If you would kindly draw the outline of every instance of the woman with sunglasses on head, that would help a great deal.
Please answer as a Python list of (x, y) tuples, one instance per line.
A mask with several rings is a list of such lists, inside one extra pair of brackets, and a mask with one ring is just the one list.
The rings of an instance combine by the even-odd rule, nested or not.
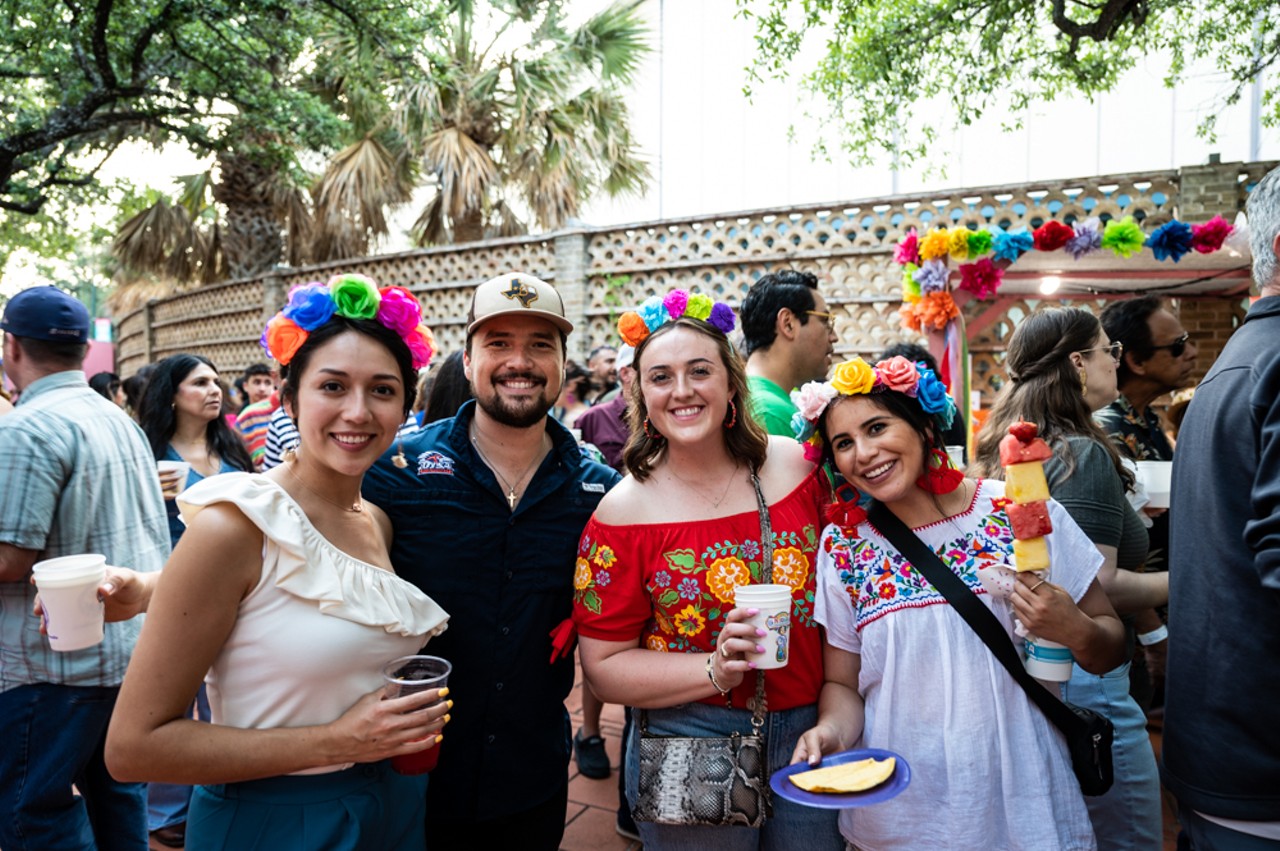
[[(450, 707), (443, 688), (388, 699), (381, 669), (399, 657), (416, 653), (448, 618), (432, 600), (393, 573), (389, 557), (390, 524), (382, 510), (361, 498), (362, 477), (391, 444), (412, 405), (418, 370), (431, 356), (431, 338), (414, 297), (400, 287), (377, 288), (367, 277), (347, 275), (294, 289), (288, 306), (268, 323), (263, 344), (284, 369), (281, 401), (298, 426), (301, 442), (284, 464), (263, 474), (239, 473), (210, 478), (191, 487), (178, 498), (187, 528), (158, 582), (113, 569), (108, 611), (130, 602), (149, 611), (108, 731), (105, 759), (115, 777), (195, 785), (185, 840), (188, 850), (321, 849), (375, 851), (423, 848), (425, 776), (399, 776), (388, 760), (436, 746)], [(213, 724), (197, 724), (184, 714), (201, 681), (207, 681)]]
[(824, 628), (824, 682), (817, 725), (803, 735), (792, 761), (817, 764), (822, 756), (859, 745), (899, 753), (911, 767), (911, 782), (898, 796), (875, 805), (841, 810), (840, 825), (845, 839), (855, 848), (1093, 849), (1093, 833), (1063, 737), (953, 605), (858, 505), (858, 493), (871, 497), (938, 556), (937, 570), (949, 570), (994, 614), (1016, 646), (1014, 618), (1039, 638), (1064, 644), (1090, 670), (1107, 670), (1121, 660), (1121, 627), (1094, 578), (1103, 559), (1059, 505), (1047, 503), (1054, 530), (1046, 537), (1052, 565), (1051, 583), (1031, 572), (1020, 573), (999, 595), (985, 590), (981, 571), (1013, 563), (1013, 535), (1002, 481), (968, 479), (951, 466), (941, 439), (956, 410), (939, 379), (927, 367), (896, 357), (872, 367), (859, 359), (836, 365), (830, 382), (805, 384), (795, 395), (803, 438), (844, 478), (819, 550), (817, 619)]
[[(1106, 559), (1097, 577), (1110, 602), (1125, 623), (1126, 660), (1132, 658), (1134, 646), (1133, 614), (1168, 602), (1168, 573), (1139, 573), (1148, 554), (1148, 532), (1124, 495), (1134, 481), (1114, 446), (1091, 416), (1117, 398), (1117, 363), (1123, 352), (1119, 343), (1112, 343), (1096, 317), (1081, 309), (1052, 308), (1030, 315), (1016, 328), (1010, 340), (1005, 363), (1010, 380), (1001, 391), (979, 436), (974, 468), (982, 475), (1003, 478), (998, 442), (1017, 419), (1035, 422), (1055, 456), (1044, 464), (1051, 497), (1064, 506)], [(1076, 665), (1063, 698), (1107, 716), (1116, 728), (1113, 751), (1116, 782), (1106, 794), (1086, 799), (1100, 849), (1159, 849), (1163, 832), (1158, 772), (1143, 712), (1129, 694), (1129, 661), (1104, 673), (1091, 673)]]
[[(626, 793), (646, 849), (842, 849), (833, 813), (774, 798), (772, 815), (761, 826), (669, 823), (695, 814), (690, 806), (678, 816), (657, 816), (640, 806), (640, 734), (716, 737), (753, 733), (753, 720), (761, 724), (767, 748), (763, 775), (786, 766), (798, 735), (814, 722), (822, 676), (819, 635), (813, 617), (814, 565), (822, 507), (830, 500), (825, 478), (793, 441), (768, 436), (750, 415), (744, 366), (726, 336), (735, 323), (731, 308), (678, 289), (619, 319), (622, 341), (635, 347), (628, 411), (631, 434), (623, 454), (630, 475), (604, 497), (581, 537), (575, 580), (574, 620), (580, 635), (580, 655), (588, 685), (602, 701), (636, 707), (626, 750)], [(735, 587), (756, 584), (789, 585), (789, 659), (784, 667), (760, 671), (746, 654), (762, 652), (763, 630), (744, 622), (758, 610), (735, 606)], [(752, 802), (746, 821), (765, 808)]]

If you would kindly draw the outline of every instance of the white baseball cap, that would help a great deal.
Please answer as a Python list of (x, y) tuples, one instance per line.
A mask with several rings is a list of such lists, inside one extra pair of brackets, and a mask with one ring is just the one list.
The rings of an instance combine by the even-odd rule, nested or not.
[(565, 334), (572, 332), (574, 325), (565, 318), (564, 304), (559, 294), (550, 284), (529, 274), (513, 272), (492, 278), (476, 288), (468, 315), (467, 335), (471, 334), (487, 320), (504, 315), (531, 315), (545, 318)]

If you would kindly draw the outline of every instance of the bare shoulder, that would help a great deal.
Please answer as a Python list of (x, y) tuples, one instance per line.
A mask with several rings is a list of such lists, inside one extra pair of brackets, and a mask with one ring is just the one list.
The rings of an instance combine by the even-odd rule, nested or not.
[(803, 448), (798, 441), (777, 436), (770, 436), (766, 461), (760, 472), (762, 486), (771, 502), (789, 493), (814, 471), (815, 466), (813, 462), (805, 458)]
[(261, 575), (263, 544), (263, 532), (232, 502), (218, 502), (202, 508), (191, 521), (165, 567), (165, 575), (214, 572), (225, 579), (242, 580), (250, 585), (255, 584)]
[(647, 495), (652, 487), (652, 481), (642, 484), (629, 473), (603, 497), (596, 509), (594, 517), (597, 522), (608, 525), (627, 525), (645, 521)]
[(381, 535), (382, 540), (389, 551), (391, 542), (393, 538), (393, 529), (392, 524), (388, 516), (380, 507), (373, 503), (365, 500), (364, 504)]

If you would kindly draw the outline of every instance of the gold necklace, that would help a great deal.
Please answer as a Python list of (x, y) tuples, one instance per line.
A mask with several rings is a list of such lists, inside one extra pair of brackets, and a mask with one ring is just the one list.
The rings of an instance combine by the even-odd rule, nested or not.
[(508, 502), (510, 511), (514, 511), (518, 500), (517, 488), (520, 484), (529, 474), (543, 457), (542, 445), (540, 441), (539, 451), (535, 455), (531, 463), (516, 480), (515, 485), (508, 482), (493, 462), (489, 459), (481, 448), (477, 438), (478, 430), (473, 423), (476, 433), (471, 435), (471, 441), (481, 458), (507, 490), (506, 498)]
[(330, 499), (308, 486), (294, 470), (294, 463), (289, 463), (286, 467), (286, 471), (307, 491), (317, 498), (346, 512), (353, 513), (363, 513), (363, 501), (362, 497), (358, 497), (356, 502), (348, 506)]
[(705, 501), (712, 505), (716, 510), (723, 502), (732, 483), (736, 478), (740, 465), (736, 463), (719, 498), (714, 500), (710, 499), (696, 486), (675, 472), (674, 468), (668, 464), (667, 468), (668, 472)]

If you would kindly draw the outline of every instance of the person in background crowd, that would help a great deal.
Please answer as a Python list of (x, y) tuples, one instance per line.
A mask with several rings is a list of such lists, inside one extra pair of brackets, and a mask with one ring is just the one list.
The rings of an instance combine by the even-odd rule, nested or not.
[(149, 382), (138, 413), (138, 420), (147, 436), (155, 460), (183, 461), (190, 465), (186, 479), (181, 481), (171, 474), (159, 474), (165, 496), (172, 546), (176, 544), (185, 529), (175, 499), (178, 494), (206, 477), (221, 473), (253, 471), (252, 461), (240, 438), (227, 427), (221, 416), (221, 391), (215, 366), (201, 355), (177, 354), (160, 361)]
[(241, 379), (241, 386), (244, 392), (246, 406), (262, 402), (270, 398), (276, 390), (276, 384), (271, 367), (264, 363), (253, 363), (245, 369)]
[(632, 367), (635, 348), (624, 344), (618, 351), (616, 362), (617, 372), (622, 391), (609, 401), (592, 407), (578, 417), (577, 426), (581, 432), (583, 441), (595, 445), (603, 455), (609, 465), (622, 474), (627, 473), (623, 458), (623, 450), (630, 434), (628, 425), (627, 408), (631, 385), (635, 379), (635, 371)]
[(752, 285), (740, 309), (752, 413), (768, 433), (789, 438), (793, 436), (791, 421), (797, 409), (790, 399), (790, 391), (807, 381), (825, 379), (835, 343), (834, 320), (819, 290), (817, 277), (811, 273), (788, 269), (765, 275)]
[(273, 390), (264, 398), (250, 403), (243, 408), (235, 420), (235, 428), (251, 456), (255, 469), (261, 469), (264, 461), (269, 426), (274, 412), (280, 408), (280, 395)]
[(136, 420), (139, 406), (148, 380), (155, 369), (155, 364), (144, 364), (133, 375), (123, 380), (122, 385), (126, 399), (125, 410)]
[(121, 381), (116, 374), (109, 372), (100, 372), (89, 378), (89, 387), (119, 407), (124, 408), (127, 402)]
[(1144, 527), (1125, 494), (1134, 481), (1115, 448), (1091, 416), (1116, 399), (1116, 371), (1122, 348), (1110, 340), (1095, 316), (1083, 309), (1051, 308), (1034, 313), (1021, 321), (1010, 339), (1006, 359), (1009, 381), (1001, 390), (979, 436), (974, 467), (984, 476), (1003, 479), (999, 442), (1018, 419), (1037, 423), (1040, 435), (1055, 453), (1043, 464), (1051, 496), (1065, 508), (1105, 558), (1097, 580), (1124, 625), (1126, 662), (1104, 673), (1093, 673), (1077, 663), (1063, 692), (1064, 700), (1102, 713), (1114, 723), (1115, 783), (1105, 794), (1085, 799), (1099, 848), (1114, 851), (1151, 851), (1159, 848), (1163, 831), (1158, 771), (1142, 709), (1130, 695), (1129, 659), (1134, 656), (1134, 614), (1168, 601), (1168, 573), (1142, 573), (1149, 546)]
[(591, 395), (592, 375), (586, 369), (572, 360), (567, 360), (565, 368), (565, 381), (556, 405), (552, 407), (551, 415), (560, 421), (566, 428), (573, 429), (581, 414), (590, 409), (586, 399)]
[(142, 851), (147, 848), (146, 789), (142, 784), (117, 780), (105, 768), (102, 749), (108, 722), (141, 625), (137, 621), (107, 624), (101, 644), (78, 651), (54, 652), (32, 613), (36, 594), (30, 575), (37, 560), (99, 552), (111, 563), (149, 574), (160, 571), (170, 550), (164, 508), (153, 460), (141, 430), (122, 410), (89, 388), (82, 370), (90, 328), (89, 312), (79, 301), (53, 287), (39, 286), (22, 291), (7, 302), (0, 325), (4, 332), (3, 357), (7, 376), (23, 391), (16, 411), (0, 419), (0, 595), (0, 791), (0, 847), (8, 851), (91, 848), (101, 851)]
[[(453, 615), (449, 630), (433, 642), (433, 652), (454, 664), (448, 687), (461, 706), (426, 793), (427, 848), (434, 850), (513, 847), (542, 851), (558, 849), (565, 825), (571, 724), (564, 703), (574, 683), (570, 638), (559, 628), (571, 612), (577, 539), (597, 502), (619, 478), (613, 470), (585, 459), (571, 433), (548, 414), (562, 387), (567, 334), (572, 330), (559, 295), (549, 284), (525, 273), (507, 273), (477, 286), (470, 309), (463, 363), (475, 397), (449, 419), (440, 420), (403, 439), (404, 469), (385, 455), (368, 474), (363, 492), (386, 509), (395, 532), (391, 559), (398, 573), (430, 594)], [(553, 628), (564, 640), (553, 643)]]
[[(391, 571), (387, 550), (390, 529), (380, 509), (360, 497), (361, 478), (374, 459), (391, 445), (412, 404), (417, 368), (432, 353), (416, 300), (403, 288), (378, 289), (364, 276), (344, 275), (330, 283), (294, 289), (287, 307), (267, 326), (267, 346), (286, 369), (282, 394), (303, 435), (293, 460), (265, 475), (234, 473), (201, 481), (180, 496), (188, 528), (165, 569), (164, 582), (153, 583), (125, 573), (120, 582), (148, 616), (107, 737), (106, 760), (117, 777), (198, 784), (192, 799), (186, 848), (192, 851), (272, 851), (296, 849), (415, 851), (423, 846), (423, 776), (399, 775), (387, 760), (437, 745), (450, 708), (443, 688), (388, 700), (381, 669), (399, 656), (413, 654), (444, 627), (447, 616), (435, 603)], [(215, 723), (196, 724), (184, 709), (206, 679)], [(349, 306), (387, 303), (393, 308), (363, 319)]]
[[(896, 356), (903, 357), (913, 363), (925, 363), (929, 370), (942, 382), (943, 377), (933, 356), (925, 347), (917, 344), (901, 342), (888, 346), (881, 355), (879, 361), (886, 361)], [(944, 430), (942, 437), (946, 446), (959, 446), (965, 448), (964, 457), (968, 459), (967, 438), (963, 417), (957, 415)]]
[[(825, 681), (818, 724), (804, 734), (793, 759), (812, 764), (821, 756), (855, 746), (890, 749), (902, 755), (912, 768), (912, 782), (899, 796), (875, 806), (841, 810), (840, 829), (850, 846), (863, 848), (1092, 849), (1094, 835), (1064, 739), (959, 613), (850, 498), (837, 507), (818, 548), (817, 618), (824, 628)], [(900, 357), (871, 366), (858, 359), (835, 366), (831, 382), (800, 388), (803, 418), (815, 427), (824, 460), (835, 466), (849, 486), (886, 507), (988, 606), (1014, 641), (1014, 616), (1034, 635), (1064, 644), (1088, 671), (1105, 671), (1124, 661), (1122, 628), (1095, 577), (1104, 559), (1063, 508), (1051, 499), (1045, 503), (1054, 529), (1046, 536), (1052, 569), (1047, 578), (1020, 572), (1008, 594), (985, 593), (977, 570), (1013, 560), (1013, 541), (1003, 483), (993, 478), (967, 479), (950, 465), (941, 442), (941, 432), (957, 411), (936, 375)]]
[(465, 373), (464, 354), (461, 350), (449, 355), (437, 369), (427, 404), (424, 409), (423, 426), (437, 421), (455, 416), (463, 404), (473, 398), (470, 384)]
[(261, 471), (264, 472), (280, 465), (289, 451), (296, 449), (300, 441), (299, 431), (285, 408), (281, 406), (273, 412), (269, 421), (264, 447)]
[[(743, 622), (755, 610), (734, 606), (734, 587), (756, 583), (783, 583), (793, 588), (788, 663), (765, 676), (767, 773), (787, 766), (799, 735), (816, 721), (823, 677), (819, 632), (812, 613), (813, 574), (822, 508), (830, 499), (825, 479), (792, 439), (770, 438), (748, 413), (749, 400), (743, 365), (727, 338), (734, 316), (727, 305), (710, 305), (707, 297), (676, 291), (651, 310), (623, 315), (619, 329), (625, 342), (635, 345), (634, 366), (637, 376), (628, 401), (632, 437), (623, 455), (630, 475), (599, 504), (579, 543), (574, 602), (584, 674), (599, 699), (645, 710), (650, 733), (669, 736), (750, 734), (759, 674), (744, 654), (758, 649), (756, 629)], [(775, 796), (772, 816), (761, 828), (638, 823), (640, 838), (648, 849), (681, 848), (843, 848), (833, 811), (807, 808)], [(627, 797), (634, 808), (639, 794), (638, 724), (633, 723), (624, 758)], [(761, 499), (768, 508), (774, 545), (762, 538)], [(697, 298), (710, 321), (684, 315)]]
[(612, 345), (601, 345), (591, 350), (588, 357), (587, 366), (591, 376), (589, 399), (589, 403), (593, 405), (601, 401), (617, 387), (617, 378), (616, 363), (617, 351)]
[[(1157, 398), (1192, 384), (1198, 349), (1177, 318), (1155, 296), (1147, 295), (1111, 302), (1099, 317), (1109, 337), (1124, 346), (1117, 377), (1119, 398), (1095, 414), (1095, 419), (1124, 456), (1133, 460), (1173, 461), (1173, 449), (1159, 416), (1150, 406)], [(1163, 703), (1164, 670), (1167, 636), (1162, 607), (1135, 613), (1139, 645), (1135, 658), (1132, 692), (1143, 708), (1154, 708), (1157, 716)], [(1167, 511), (1156, 511), (1150, 518), (1147, 570), (1167, 570), (1168, 537), (1171, 518)]]
[(1269, 172), (1250, 193), (1247, 204), (1254, 277), (1260, 295), (1197, 389), (1181, 426), (1173, 467), (1170, 542), (1170, 629), (1162, 757), (1164, 784), (1178, 799), (1180, 821), (1193, 851), (1259, 851), (1280, 848), (1280, 684), (1280, 452), (1280, 168)]

